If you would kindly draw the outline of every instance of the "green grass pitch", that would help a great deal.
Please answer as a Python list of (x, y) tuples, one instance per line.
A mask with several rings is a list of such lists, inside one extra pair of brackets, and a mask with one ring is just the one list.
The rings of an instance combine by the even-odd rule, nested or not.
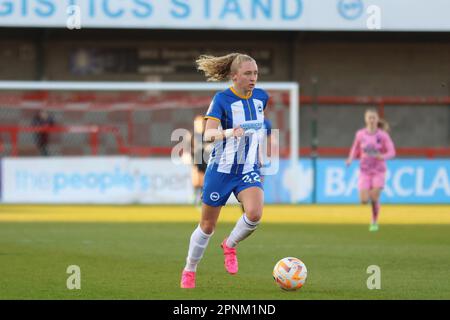
[[(198, 269), (196, 289), (184, 290), (179, 288), (180, 273), (184, 265), (189, 237), (197, 223), (167, 223), (161, 222), (127, 223), (1, 222), (0, 227), (0, 299), (450, 299), (450, 225), (382, 225), (378, 233), (369, 233), (367, 225), (299, 224), (264, 224), (249, 238), (238, 247), (239, 273), (234, 276), (228, 275), (224, 269), (220, 243), (234, 224), (220, 222)], [(272, 268), (278, 260), (287, 256), (302, 258), (308, 269), (308, 278), (304, 288), (294, 292), (285, 292), (278, 288), (272, 278)], [(78, 265), (81, 269), (81, 290), (68, 290), (66, 286), (67, 275), (66, 270), (69, 265)], [(366, 283), (369, 276), (366, 272), (369, 265), (378, 265), (381, 269), (381, 290), (368, 290)]]

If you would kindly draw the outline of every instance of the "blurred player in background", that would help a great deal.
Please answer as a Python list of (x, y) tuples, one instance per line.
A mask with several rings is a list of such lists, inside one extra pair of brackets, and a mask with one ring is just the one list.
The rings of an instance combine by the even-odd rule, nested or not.
[[(31, 123), (31, 127), (40, 128), (44, 129), (55, 125), (53, 117), (45, 110), (39, 110), (34, 116)], [(39, 131), (34, 134), (34, 141), (39, 151), (42, 156), (48, 156), (48, 152), (49, 134), (47, 131)]]
[(194, 118), (194, 133), (192, 139), (192, 147), (191, 145), (193, 163), (192, 172), (192, 182), (194, 190), (194, 205), (201, 207), (201, 194), (203, 186), (204, 181), (204, 177), (207, 166), (207, 160), (212, 147), (212, 143), (203, 142), (203, 138), (205, 121), (204, 116), (199, 115)]
[(196, 62), (199, 70), (203, 71), (208, 81), (222, 81), (231, 79), (233, 83), (231, 87), (215, 95), (205, 116), (207, 120), (205, 129), (204, 140), (214, 142), (214, 146), (205, 175), (202, 197), (202, 216), (198, 226), (191, 235), (186, 265), (183, 270), (180, 284), (182, 288), (194, 288), (197, 265), (200, 261), (208, 244), (210, 238), (213, 234), (221, 209), (226, 203), (232, 192), (243, 205), (245, 212), (238, 221), (228, 237), (224, 239), (221, 245), (224, 255), (224, 263), (226, 271), (232, 275), (238, 272), (238, 263), (236, 253), (236, 247), (238, 243), (248, 237), (257, 227), (261, 218), (264, 199), (263, 189), (260, 177), (258, 154), (259, 134), (261, 132), (264, 120), (264, 112), (268, 99), (268, 95), (264, 90), (255, 88), (258, 77), (258, 69), (255, 59), (245, 54), (233, 53), (219, 57), (202, 55)]
[(357, 131), (355, 137), (349, 156), (346, 162), (348, 167), (354, 158), (360, 158), (360, 171), (358, 184), (360, 195), (360, 199), (363, 204), (367, 204), (370, 200), (372, 209), (372, 219), (369, 231), (375, 231), (379, 230), (378, 221), (380, 206), (379, 200), (381, 191), (384, 188), (386, 168), (385, 160), (392, 159), (395, 155), (395, 148), (389, 134), (389, 125), (384, 119), (380, 119), (376, 109), (368, 109), (365, 113), (365, 119), (366, 127)]

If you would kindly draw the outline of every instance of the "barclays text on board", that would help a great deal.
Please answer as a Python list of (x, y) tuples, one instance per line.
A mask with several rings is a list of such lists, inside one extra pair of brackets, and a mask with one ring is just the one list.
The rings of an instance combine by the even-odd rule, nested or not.
[[(437, 160), (415, 159), (396, 159), (387, 162), (386, 183), (380, 200), (387, 203), (450, 203), (450, 159)], [(355, 203), (359, 201), (358, 194), (358, 178), (359, 174), (358, 163), (354, 163), (350, 168), (345, 167), (343, 159), (335, 160), (327, 160), (323, 159), (318, 161), (317, 174), (317, 201), (321, 203)]]
[[(385, 203), (420, 203), (424, 204), (439, 203), (450, 204), (450, 159), (439, 160), (411, 159), (405, 160), (398, 159), (387, 162), (388, 170), (386, 176), (386, 184), (380, 200)], [(317, 162), (316, 203), (359, 203), (358, 188), (359, 163), (355, 162), (349, 167), (345, 167), (345, 159), (319, 159)], [(304, 159), (299, 162), (297, 177), (302, 183), (295, 190), (293, 195), (289, 187), (289, 178), (292, 174), (289, 170), (289, 161), (285, 160), (280, 161), (280, 171), (275, 175), (266, 177), (264, 186), (266, 203), (288, 203), (292, 200), (297, 203), (313, 203), (313, 168), (311, 159)]]
[[(184, 29), (227, 29), (274, 30), (368, 30), (367, 22), (376, 11), (379, 16), (382, 30), (416, 31), (450, 31), (450, 20), (447, 15), (450, 10), (450, 0), (435, 0), (426, 2), (421, 0), (270, 0), (98, 0), (0, 0), (0, 26), (55, 27), (66, 27), (69, 19), (76, 17), (80, 22), (81, 28), (151, 28)], [(422, 15), (426, 11), (429, 15)], [(374, 11), (374, 6), (379, 9)]]

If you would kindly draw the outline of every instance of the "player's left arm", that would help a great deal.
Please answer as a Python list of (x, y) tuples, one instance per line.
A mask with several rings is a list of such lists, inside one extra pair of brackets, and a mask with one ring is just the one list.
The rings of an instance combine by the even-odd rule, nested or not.
[(267, 119), (266, 124), (266, 134), (267, 144), (266, 155), (268, 158), (271, 157), (272, 143), (272, 125), (271, 121)]
[(273, 135), (269, 134), (267, 136), (267, 149), (266, 151), (267, 157), (271, 157), (272, 141), (272, 136)]
[[(262, 143), (258, 149), (258, 161), (261, 167), (268, 165), (270, 160), (268, 160), (271, 156), (271, 145), (272, 141), (271, 136), (272, 135), (267, 132), (266, 131), (262, 140)], [(265, 142), (265, 147), (264, 145)]]
[(390, 136), (387, 132), (385, 132), (383, 142), (384, 140), (384, 151), (385, 151), (381, 156), (383, 160), (386, 160), (394, 158), (396, 154), (396, 152), (394, 144)]
[[(263, 143), (265, 143), (265, 148), (260, 148), (259, 157), (259, 162), (261, 166), (265, 166), (269, 164), (270, 162), (271, 153), (272, 147), (272, 124), (270, 120), (268, 119), (264, 119), (264, 126), (265, 128), (263, 132), (264, 132), (263, 139)], [(267, 105), (268, 97), (267, 95), (267, 97), (266, 101), (265, 99), (264, 109), (264, 111)]]

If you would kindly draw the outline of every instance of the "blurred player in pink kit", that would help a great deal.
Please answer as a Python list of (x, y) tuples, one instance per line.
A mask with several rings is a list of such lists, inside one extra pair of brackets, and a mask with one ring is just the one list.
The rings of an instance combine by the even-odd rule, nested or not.
[(371, 200), (372, 212), (372, 220), (369, 231), (378, 231), (378, 219), (380, 208), (379, 198), (385, 182), (386, 165), (384, 161), (395, 157), (395, 147), (388, 133), (389, 129), (388, 123), (384, 120), (380, 119), (376, 109), (368, 109), (365, 113), (365, 119), (366, 127), (357, 131), (355, 137), (349, 156), (346, 162), (347, 166), (351, 165), (352, 159), (360, 158), (360, 172), (358, 185), (360, 193), (361, 203), (366, 204)]

